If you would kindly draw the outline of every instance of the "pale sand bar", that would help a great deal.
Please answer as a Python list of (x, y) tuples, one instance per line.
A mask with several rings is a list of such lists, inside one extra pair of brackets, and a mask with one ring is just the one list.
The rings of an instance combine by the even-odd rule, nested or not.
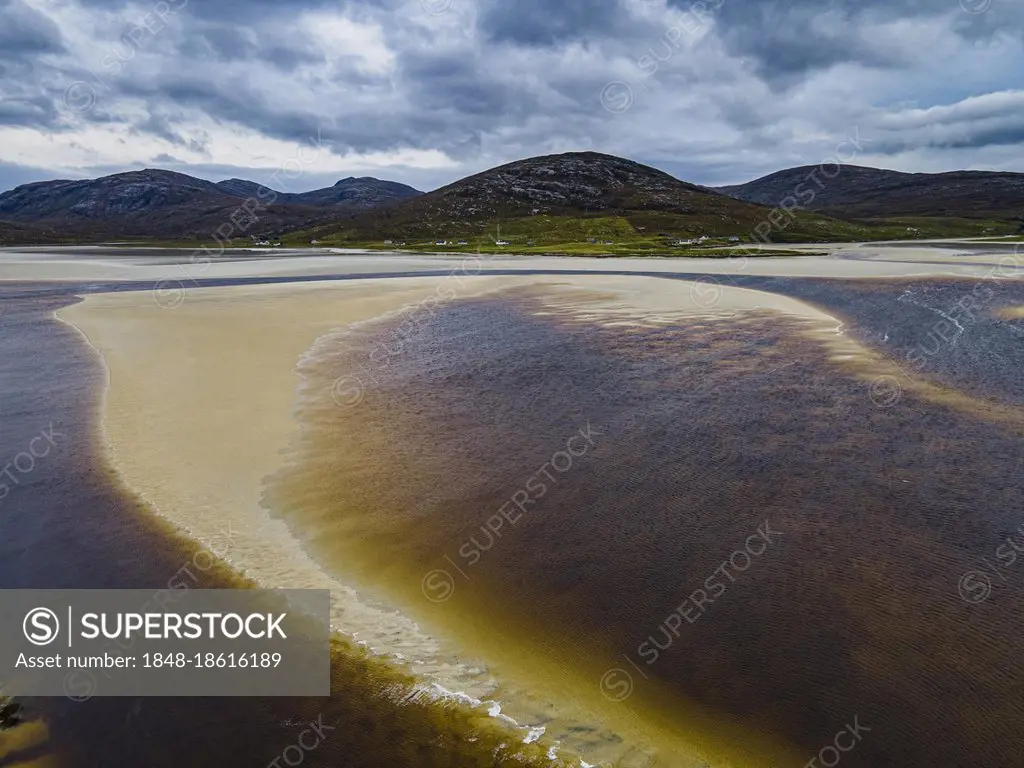
[[(126, 485), (141, 496), (155, 511), (234, 566), (241, 573), (268, 587), (329, 588), (335, 593), (333, 624), (377, 652), (401, 659), (416, 676), (484, 700), (496, 687), (487, 668), (399, 611), (374, 602), (318, 567), (283, 523), (261, 505), (266, 480), (278, 470), (299, 427), (293, 416), (300, 379), (296, 367), (318, 342), (357, 324), (441, 297), (464, 297), (513, 288), (540, 287), (551, 306), (593, 322), (659, 324), (689, 316), (718, 316), (753, 310), (771, 311), (802, 319), (808, 332), (826, 341), (833, 359), (852, 361), (864, 376), (886, 370), (875, 355), (846, 337), (838, 320), (797, 300), (757, 291), (653, 278), (591, 275), (575, 277), (515, 277), (411, 278), (190, 289), (180, 307), (162, 309), (149, 291), (89, 295), (82, 303), (59, 310), (58, 317), (80, 330), (102, 357), (109, 377), (102, 413), (103, 436), (110, 459)], [(507, 709), (529, 725), (529, 706)], [(691, 754), (703, 752), (684, 740), (678, 751)]]
[[(577, 278), (531, 277), (418, 278), (191, 289), (180, 307), (162, 309), (149, 291), (89, 295), (83, 302), (60, 310), (57, 316), (79, 330), (102, 357), (109, 377), (101, 418), (108, 455), (123, 481), (162, 516), (231, 562), (239, 571), (265, 585), (345, 589), (306, 555), (284, 525), (260, 506), (266, 479), (281, 468), (282, 456), (298, 428), (293, 415), (300, 378), (295, 367), (319, 340), (356, 324), (453, 293), (459, 298), (516, 287), (543, 286), (554, 288), (550, 301), (577, 303), (577, 314), (596, 321), (660, 323), (677, 316), (731, 313), (747, 309), (771, 309), (816, 321), (819, 331), (836, 338), (837, 320), (796, 300), (761, 292), (639, 277), (590, 276)], [(428, 661), (422, 672), (441, 673), (446, 661), (436, 643), (392, 612), (378, 612), (357, 601), (343, 602), (335, 621), (374, 648)], [(459, 675), (448, 681), (476, 694), (487, 694), (491, 682)]]
[[(715, 258), (692, 257), (672, 258), (652, 257), (607, 259), (588, 257), (477, 255), (302, 251), (251, 254), (235, 251), (213, 262), (200, 255), (194, 260), (187, 251), (161, 251), (157, 248), (147, 257), (129, 255), (110, 248), (71, 252), (58, 248), (35, 251), (0, 249), (0, 281), (55, 281), (68, 282), (145, 281), (189, 289), (205, 279), (392, 273), (415, 271), (561, 270), (600, 272), (668, 272), (739, 276), (748, 275), (841, 278), (877, 278), (947, 276), (970, 278), (1024, 276), (1024, 257), (1011, 253), (985, 250), (976, 246), (971, 250), (957, 251), (950, 244), (942, 247), (891, 247), (870, 244), (765, 247), (762, 251), (751, 250), (749, 257)], [(792, 250), (828, 251), (828, 256), (781, 257), (766, 255), (782, 247)]]
[(771, 310), (802, 318), (820, 333), (839, 339), (836, 319), (790, 298), (727, 287), (707, 293), (707, 286), (643, 277), (515, 277), (419, 278), (192, 289), (181, 306), (163, 310), (148, 292), (93, 294), (78, 304), (59, 311), (58, 316), (81, 331), (102, 357), (109, 377), (102, 413), (103, 436), (110, 459), (124, 482), (158, 513), (255, 581), (268, 586), (330, 589), (336, 594), (333, 625), (379, 652), (405, 661), (416, 676), (484, 700), (496, 687), (485, 665), (470, 660), (398, 611), (375, 603), (324, 571), (306, 554), (288, 528), (260, 505), (266, 480), (282, 466), (283, 454), (299, 428), (292, 415), (301, 381), (295, 368), (319, 340), (358, 323), (452, 293), (459, 298), (518, 287), (546, 287), (549, 302), (600, 323), (660, 323), (687, 315), (719, 315), (754, 309)]

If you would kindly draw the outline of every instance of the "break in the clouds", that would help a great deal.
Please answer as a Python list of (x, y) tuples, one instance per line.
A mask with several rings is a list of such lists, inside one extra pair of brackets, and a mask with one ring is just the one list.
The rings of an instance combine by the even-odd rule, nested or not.
[(295, 191), (323, 186), (347, 175), (376, 175), (429, 189), (499, 163), (544, 153), (591, 149), (638, 159), (700, 184), (734, 184), (791, 165), (819, 163), (855, 137), (858, 163), (915, 171), (985, 168), (1024, 171), (1024, 0), (412, 0), (0, 0), (0, 188), (42, 178), (90, 176), (144, 167), (163, 167), (214, 179), (241, 176)]

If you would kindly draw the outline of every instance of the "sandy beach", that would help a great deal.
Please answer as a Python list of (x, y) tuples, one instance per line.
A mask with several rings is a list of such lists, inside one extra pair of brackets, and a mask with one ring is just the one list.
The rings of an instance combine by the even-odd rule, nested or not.
[(0, 249), (0, 281), (151, 281), (166, 292), (186, 291), (206, 280), (239, 278), (395, 274), (417, 271), (448, 272), (461, 269), (469, 273), (503, 270), (551, 270), (577, 272), (614, 272), (683, 273), (736, 276), (792, 276), (834, 278), (885, 278), (936, 275), (979, 277), (993, 274), (995, 264), (998, 276), (1011, 277), (1024, 273), (1021, 255), (989, 246), (950, 243), (940, 246), (891, 246), (853, 243), (804, 246), (812, 254), (825, 252), (829, 255), (775, 256), (773, 250), (794, 248), (786, 246), (763, 246), (737, 256), (713, 258), (619, 257), (615, 258), (457, 254), (419, 254), (396, 252), (342, 252), (310, 249), (290, 252), (225, 252), (225, 256), (213, 260), (200, 251), (153, 249), (150, 253), (112, 249), (71, 249), (51, 248), (42, 253), (16, 249)]

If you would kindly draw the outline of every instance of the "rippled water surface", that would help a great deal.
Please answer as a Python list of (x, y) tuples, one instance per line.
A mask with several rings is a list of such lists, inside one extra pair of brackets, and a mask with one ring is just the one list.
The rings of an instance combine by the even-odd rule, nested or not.
[[(306, 428), (288, 470), (278, 477), (269, 500), (328, 568), (401, 603), (423, 620), (494, 661), (500, 695), (515, 703), (520, 687), (546, 691), (549, 735), (603, 754), (607, 730), (573, 724), (562, 697), (610, 726), (625, 712), (651, 725), (649, 746), (657, 752), (658, 728), (688, 733), (691, 742), (724, 743), (746, 758), (778, 745), (778, 755), (811, 757), (854, 720), (869, 729), (843, 764), (919, 766), (1013, 765), (1024, 755), (1020, 601), (1023, 578), (995, 554), (1022, 522), (1020, 432), (905, 391), (895, 402), (875, 397), (852, 365), (830, 361), (826, 346), (803, 321), (766, 313), (697, 318), (656, 327), (600, 326), (527, 293), (500, 299), (461, 302), (429, 317), (397, 317), (344, 334), (306, 361), (300, 415)], [(961, 576), (987, 562), (995, 568), (986, 600)], [(568, 440), (582, 429), (593, 443), (576, 441), (568, 455)]]
[[(522, 751), (483, 714), (406, 699), (412, 681), (370, 659), (358, 649), (339, 643), (333, 651), (332, 699), (223, 699), (95, 698), (81, 702), (64, 699), (24, 699), (27, 726), (0, 734), (0, 766), (77, 767), (266, 766), (282, 756), (311, 722), (325, 722), (327, 736), (314, 752), (304, 753), (304, 766), (471, 766), (549, 764), (542, 756), (512, 755)], [(75, 331), (54, 320), (51, 313), (68, 299), (22, 300), (9, 293), (0, 304), (0, 445), (5, 466), (45, 429), (54, 439), (51, 452), (22, 474), (0, 505), (0, 588), (165, 588), (189, 565), (197, 588), (243, 587), (246, 583), (221, 566), (204, 571), (195, 567), (198, 546), (180, 538), (121, 485), (105, 460), (98, 436), (97, 412), (103, 379), (100, 363)], [(197, 562), (209, 562), (209, 552)]]
[[(846, 766), (1024, 766), (1024, 619), (1024, 503), (1020, 420), (1001, 421), (969, 402), (974, 395), (1020, 409), (1018, 329), (994, 310), (1021, 301), (1018, 289), (1002, 286), (975, 319), (909, 374), (963, 390), (955, 409), (909, 385), (894, 396), (873, 390), (859, 360), (835, 361), (820, 326), (770, 312), (667, 319), (644, 325), (609, 323), (577, 302), (526, 291), (451, 303), (432, 313), (403, 313), (326, 338), (303, 360), (296, 412), (302, 428), (264, 499), (328, 570), (370, 598), (409, 614), (463, 656), (509, 715), (545, 730), (544, 742), (626, 766), (715, 764), (801, 766), (856, 722), (857, 743), (841, 760)], [(49, 314), (68, 297), (6, 295), (0, 315), (0, 441), (6, 462), (52, 422), (63, 437), (0, 504), (0, 587), (163, 587), (196, 549), (159, 523), (110, 471), (96, 436), (103, 369), (76, 333)], [(416, 681), (339, 643), (330, 700), (27, 700), (29, 716), (47, 721), (50, 735), (35, 747), (0, 756), (0, 766), (49, 759), (68, 766), (267, 765), (295, 739), (302, 723), (321, 716), (338, 728), (306, 765), (488, 765), (511, 761), (508, 735), (482, 709), (406, 696)], [(951, 282), (861, 283), (764, 279), (759, 283), (839, 312), (859, 337), (902, 361), (971, 285)], [(241, 585), (239, 578), (222, 569), (203, 575), (203, 586)]]

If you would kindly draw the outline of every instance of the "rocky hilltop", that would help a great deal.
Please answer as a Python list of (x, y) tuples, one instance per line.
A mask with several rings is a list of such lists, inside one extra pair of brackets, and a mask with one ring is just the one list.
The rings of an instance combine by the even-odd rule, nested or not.
[(499, 166), (380, 211), (348, 217), (337, 227), (367, 238), (479, 234), (483, 228), (508, 220), (548, 217), (553, 227), (565, 220), (584, 217), (617, 217), (628, 221), (641, 231), (663, 229), (674, 234), (714, 232), (723, 236), (750, 230), (765, 218), (767, 211), (760, 206), (749, 204), (679, 180), (659, 170), (630, 160), (594, 152), (577, 152), (531, 158)]
[(490, 215), (515, 211), (531, 213), (536, 209), (553, 212), (655, 209), (667, 211), (689, 211), (715, 197), (702, 188), (679, 180), (657, 169), (621, 158), (594, 152), (581, 152), (537, 157), (506, 164), (459, 181), (428, 194), (416, 203), (423, 207), (460, 216)]

